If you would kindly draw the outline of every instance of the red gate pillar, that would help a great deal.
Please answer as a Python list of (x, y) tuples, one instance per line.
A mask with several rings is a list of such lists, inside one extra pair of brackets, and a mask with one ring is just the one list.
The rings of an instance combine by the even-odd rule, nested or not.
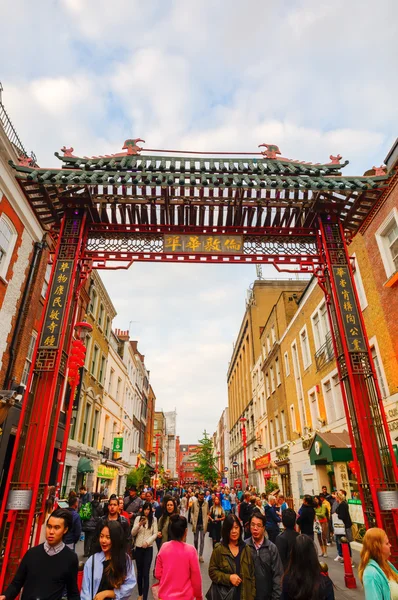
[(364, 510), (366, 527), (378, 526), (385, 530), (392, 544), (394, 563), (398, 561), (398, 538), (392, 508), (398, 508), (398, 470), (387, 425), (384, 409), (353, 277), (351, 265), (344, 237), (342, 225), (331, 215), (321, 215), (319, 219), (320, 239), (320, 253), (323, 258), (326, 289), (329, 295), (331, 324), (335, 342), (336, 357), (343, 388), (343, 396), (351, 439), (356, 446), (353, 453), (359, 476), (359, 488)]
[[(33, 540), (35, 528), (42, 523), (44, 506), (61, 406), (67, 359), (72, 335), (76, 301), (75, 293), (78, 283), (77, 273), (83, 248), (86, 218), (82, 210), (69, 210), (64, 216), (58, 241), (44, 310), (22, 407), (3, 499), (0, 511), (0, 592), (2, 592), (14, 574), (22, 557)], [(65, 430), (64, 436), (68, 436), (69, 432)]]

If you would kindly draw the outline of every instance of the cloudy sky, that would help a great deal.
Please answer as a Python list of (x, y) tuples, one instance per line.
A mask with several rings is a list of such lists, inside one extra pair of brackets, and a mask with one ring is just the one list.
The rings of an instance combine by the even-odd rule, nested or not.
[[(74, 147), (76, 155), (96, 155), (120, 151), (125, 138), (144, 137), (147, 147), (185, 150), (255, 151), (261, 142), (278, 144), (284, 156), (315, 162), (327, 162), (330, 154), (340, 154), (351, 161), (346, 173), (362, 174), (366, 169), (382, 163), (397, 134), (398, 82), (396, 74), (398, 3), (394, 0), (325, 0), (245, 0), (183, 0), (38, 0), (34, 5), (26, 0), (2, 1), (2, 59), (0, 76), (4, 88), (3, 100), (26, 147), (35, 151), (41, 166), (59, 166), (53, 154), (64, 145)], [(255, 266), (228, 266), (136, 264), (127, 272), (102, 273), (118, 313), (114, 326), (130, 330), (146, 357), (159, 407), (168, 410), (177, 407), (179, 435), (184, 443), (195, 442), (205, 428), (212, 433), (227, 401), (226, 370), (245, 307), (246, 291), (255, 278)]]

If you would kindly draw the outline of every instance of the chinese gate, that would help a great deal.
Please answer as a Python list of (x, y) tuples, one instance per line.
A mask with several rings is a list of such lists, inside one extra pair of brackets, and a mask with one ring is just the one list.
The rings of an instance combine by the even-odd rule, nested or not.
[(397, 469), (346, 245), (369, 215), (388, 185), (388, 177), (381, 168), (368, 177), (342, 176), (341, 156), (331, 157), (327, 164), (304, 163), (281, 157), (276, 145), (263, 144), (265, 151), (251, 154), (189, 153), (182, 157), (171, 151), (145, 151), (137, 145), (138, 140), (127, 140), (120, 154), (87, 158), (74, 156), (72, 148), (62, 148), (62, 169), (43, 169), (31, 165), (31, 159), (24, 157), (14, 166), (17, 178), (38, 219), (57, 241), (51, 279), (27, 388), (31, 392), (23, 405), (0, 515), (0, 590), (9, 581), (28, 546), (37, 542), (43, 519), (51, 456), (66, 383), (67, 363), (78, 306), (79, 289), (92, 269), (126, 268), (134, 261), (148, 261), (191, 263), (249, 263), (272, 264), (280, 271), (304, 272), (316, 277), (325, 294), (359, 487), (367, 526), (377, 525), (387, 530), (397, 560), (398, 550), (396, 506), (389, 510), (388, 501), (397, 490)]

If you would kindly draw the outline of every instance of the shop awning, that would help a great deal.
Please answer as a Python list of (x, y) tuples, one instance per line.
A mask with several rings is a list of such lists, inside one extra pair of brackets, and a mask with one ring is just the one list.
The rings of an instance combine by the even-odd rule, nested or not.
[(90, 473), (94, 472), (94, 469), (92, 461), (87, 457), (86, 456), (82, 456), (79, 460), (77, 468), (77, 472), (80, 473)]
[(340, 433), (318, 433), (315, 435), (309, 450), (310, 461), (312, 465), (321, 464), (330, 464), (336, 462), (347, 462), (353, 460), (350, 437), (347, 431), (344, 431)]

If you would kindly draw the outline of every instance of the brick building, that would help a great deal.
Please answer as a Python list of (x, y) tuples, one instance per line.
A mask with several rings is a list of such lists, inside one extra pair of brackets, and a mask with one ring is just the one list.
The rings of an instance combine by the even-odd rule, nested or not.
[(188, 445), (180, 445), (179, 451), (180, 461), (180, 468), (179, 477), (181, 484), (186, 486), (191, 484), (198, 483), (200, 479), (198, 475), (194, 470), (197, 465), (195, 461), (195, 454), (200, 450), (200, 445), (196, 444), (190, 444)]

